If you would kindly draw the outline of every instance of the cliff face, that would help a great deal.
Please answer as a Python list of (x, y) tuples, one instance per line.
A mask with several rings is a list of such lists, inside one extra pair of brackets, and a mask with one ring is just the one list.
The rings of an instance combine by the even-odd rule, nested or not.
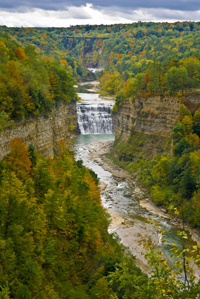
[[(113, 118), (115, 134), (115, 148), (118, 152), (119, 159), (130, 160), (134, 160), (139, 157), (145, 158), (149, 156), (153, 156), (164, 151), (164, 145), (169, 138), (179, 114), (179, 109), (181, 102), (180, 98), (165, 96), (166, 97), (157, 96), (144, 98), (138, 96), (134, 101), (125, 100), (120, 108), (119, 106), (118, 112), (113, 113)], [(200, 99), (200, 95), (189, 95), (185, 101), (189, 105), (197, 105)]]
[(117, 113), (113, 113), (113, 119), (116, 137), (123, 131), (124, 138), (127, 138), (129, 136), (132, 126), (134, 126), (134, 130), (137, 131), (143, 132), (147, 134), (154, 134), (164, 136), (169, 136), (169, 135), (178, 116), (180, 101), (179, 99), (168, 97), (161, 98), (159, 95), (155, 97), (147, 98), (142, 98), (138, 97), (133, 101), (125, 100), (122, 105), (119, 109)]
[(76, 109), (76, 102), (72, 100), (71, 104), (63, 102), (58, 102), (51, 113), (46, 116), (40, 115), (34, 118), (30, 118), (29, 120), (25, 120), (15, 124), (13, 128), (6, 129), (4, 132), (0, 132), (0, 160), (8, 154), (10, 149), (9, 144), (12, 139), (17, 138), (21, 138), (22, 140), (27, 146), (31, 144), (34, 146), (36, 151), (46, 157), (53, 157), (54, 153), (58, 152), (59, 143), (62, 141), (68, 142), (72, 136), (73, 132), (78, 132), (77, 116)]

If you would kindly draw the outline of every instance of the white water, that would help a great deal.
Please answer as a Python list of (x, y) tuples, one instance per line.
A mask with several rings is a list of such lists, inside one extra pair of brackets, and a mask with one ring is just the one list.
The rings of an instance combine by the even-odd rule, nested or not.
[(98, 94), (78, 93), (79, 97), (81, 98), (81, 102), (77, 103), (77, 112), (79, 128), (81, 134), (112, 134), (114, 133), (114, 129), (112, 120), (111, 115), (110, 116), (113, 106), (113, 102), (111, 101), (103, 101)]

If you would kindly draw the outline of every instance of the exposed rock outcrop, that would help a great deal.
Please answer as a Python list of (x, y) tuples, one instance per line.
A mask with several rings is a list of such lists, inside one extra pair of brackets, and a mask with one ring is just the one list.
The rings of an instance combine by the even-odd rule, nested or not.
[[(119, 111), (112, 114), (115, 133), (115, 147), (118, 151), (118, 155), (121, 159), (128, 160), (135, 160), (133, 158), (153, 156), (164, 151), (164, 144), (169, 138), (175, 123), (178, 117), (180, 105), (183, 101), (179, 97), (161, 96), (155, 96), (153, 97), (137, 97), (133, 100), (125, 100), (122, 105), (118, 110)], [(190, 95), (183, 102), (193, 106), (198, 104), (200, 100), (200, 95)], [(142, 155), (139, 155), (140, 151)]]
[(119, 109), (117, 113), (113, 113), (113, 119), (116, 137), (121, 134), (121, 131), (123, 131), (124, 137), (128, 137), (133, 125), (135, 131), (143, 132), (147, 134), (154, 134), (164, 136), (169, 136), (169, 135), (178, 116), (179, 111), (179, 107), (181, 102), (178, 98), (166, 97), (155, 96), (157, 97), (142, 98), (138, 97), (133, 101), (125, 100), (122, 105)]
[(57, 102), (53, 110), (45, 116), (41, 115), (22, 121), (15, 123), (13, 128), (6, 129), (6, 130), (0, 133), (0, 160), (8, 154), (10, 149), (9, 144), (12, 139), (17, 138), (21, 138), (22, 140), (27, 146), (31, 144), (34, 146), (36, 151), (46, 157), (53, 157), (54, 153), (58, 153), (59, 143), (64, 140), (67, 143), (75, 132), (78, 132), (77, 116), (76, 109), (76, 103), (77, 102), (73, 101), (69, 103), (63, 102)]

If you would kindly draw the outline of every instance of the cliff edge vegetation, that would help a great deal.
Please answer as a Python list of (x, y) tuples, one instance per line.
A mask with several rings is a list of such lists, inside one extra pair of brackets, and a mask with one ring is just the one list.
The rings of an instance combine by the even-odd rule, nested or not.
[(54, 59), (42, 57), (38, 55), (33, 46), (29, 45), (22, 47), (16, 42), (10, 39), (6, 33), (0, 36), (0, 89), (0, 130), (2, 130), (6, 127), (12, 125), (12, 121), (17, 121), (22, 120), (30, 116), (35, 116), (41, 113), (44, 115), (51, 111), (54, 105), (58, 101), (64, 101), (69, 103), (72, 100), (77, 100), (77, 95), (74, 86), (75, 82), (76, 82), (71, 73), (57, 63)]

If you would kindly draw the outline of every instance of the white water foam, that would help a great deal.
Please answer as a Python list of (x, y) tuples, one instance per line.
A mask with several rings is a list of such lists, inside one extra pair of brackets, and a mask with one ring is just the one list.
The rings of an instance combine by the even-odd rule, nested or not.
[(84, 94), (80, 94), (82, 99), (82, 102), (77, 103), (77, 109), (78, 123), (81, 135), (82, 134), (113, 134), (114, 132), (114, 128), (112, 119), (110, 115), (113, 107), (113, 102), (103, 101), (97, 96), (99, 95), (90, 95), (94, 98), (91, 100), (86, 100)]

